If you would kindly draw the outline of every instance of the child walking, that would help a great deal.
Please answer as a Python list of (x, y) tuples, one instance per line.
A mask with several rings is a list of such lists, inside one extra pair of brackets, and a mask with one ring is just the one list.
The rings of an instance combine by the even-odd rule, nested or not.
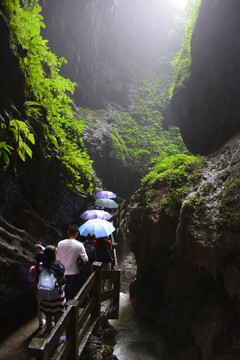
[(37, 289), (39, 274), (41, 270), (44, 258), (44, 253), (42, 252), (38, 252), (36, 255), (36, 264), (30, 267), (29, 272), (29, 276), (28, 274), (29, 281), (33, 283), (37, 301), (37, 313), (39, 324), (39, 330), (43, 328), (44, 323), (43, 314), (40, 310), (40, 299), (38, 294)]
[(45, 314), (46, 318), (46, 323), (47, 333), (50, 334), (52, 327), (52, 320), (54, 317), (55, 325), (64, 312), (66, 304), (65, 292), (64, 291), (64, 286), (66, 282), (65, 275), (65, 268), (60, 262), (56, 260), (56, 247), (49, 245), (44, 249), (44, 254), (43, 267), (49, 270), (56, 278), (58, 286), (58, 293), (54, 299), (50, 300), (46, 300), (40, 299), (40, 310)]

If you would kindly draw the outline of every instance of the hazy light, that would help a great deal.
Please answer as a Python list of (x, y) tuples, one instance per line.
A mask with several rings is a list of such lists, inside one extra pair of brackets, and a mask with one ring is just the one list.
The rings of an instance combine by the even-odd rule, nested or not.
[(180, 9), (184, 9), (186, 6), (188, 0), (175, 0), (176, 7)]

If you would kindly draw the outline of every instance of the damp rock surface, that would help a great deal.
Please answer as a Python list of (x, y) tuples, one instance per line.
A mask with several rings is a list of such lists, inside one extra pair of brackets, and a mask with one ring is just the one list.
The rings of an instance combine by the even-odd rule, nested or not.
[(159, 186), (150, 205), (148, 200), (151, 189), (144, 187), (133, 196), (130, 211), (129, 240), (137, 262), (137, 277), (130, 287), (130, 293), (135, 308), (139, 316), (146, 322), (154, 323), (166, 338), (166, 351), (164, 359), (197, 359), (201, 360), (216, 359), (224, 353), (224, 359), (229, 360), (238, 351), (240, 316), (239, 309), (240, 301), (238, 284), (240, 275), (239, 257), (240, 251), (240, 221), (239, 212), (240, 196), (239, 192), (240, 150), (240, 134), (230, 140), (217, 152), (207, 159), (201, 175), (197, 183), (193, 183), (182, 197), (164, 208), (160, 204), (167, 191)]

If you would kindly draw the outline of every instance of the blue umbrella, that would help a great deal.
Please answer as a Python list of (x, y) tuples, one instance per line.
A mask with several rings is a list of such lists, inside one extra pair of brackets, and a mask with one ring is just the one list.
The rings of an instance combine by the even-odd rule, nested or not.
[(81, 236), (88, 237), (86, 236), (90, 233), (94, 233), (97, 239), (98, 238), (108, 236), (115, 230), (115, 228), (111, 223), (106, 220), (100, 219), (93, 219), (86, 221), (84, 224), (79, 227), (79, 232)]
[(96, 206), (106, 208), (118, 208), (118, 205), (114, 200), (105, 198), (99, 198), (101, 199), (97, 199), (94, 203)]
[(112, 216), (109, 212), (102, 210), (94, 209), (90, 209), (92, 210), (87, 210), (83, 212), (80, 216), (81, 218), (85, 220), (94, 219), (98, 218), (99, 219), (109, 220)]
[(113, 192), (105, 190), (103, 190), (99, 192), (96, 195), (96, 197), (101, 198), (105, 198), (109, 199), (116, 198), (116, 194), (113, 193)]

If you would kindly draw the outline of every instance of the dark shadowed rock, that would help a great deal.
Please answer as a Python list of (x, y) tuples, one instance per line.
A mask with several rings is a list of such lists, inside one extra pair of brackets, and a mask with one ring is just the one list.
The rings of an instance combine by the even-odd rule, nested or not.
[(177, 122), (186, 145), (192, 153), (209, 154), (215, 151), (227, 140), (235, 134), (240, 131), (240, 123), (239, 119), (240, 105), (239, 99), (240, 87), (240, 69), (239, 65), (240, 49), (239, 43), (240, 19), (240, 4), (238, 0), (219, 0), (211, 1), (203, 0), (200, 9), (199, 16), (193, 34), (191, 44), (192, 62), (190, 71), (191, 75), (182, 88), (178, 90), (171, 103), (173, 109), (177, 116)]
[(1, 121), (11, 112), (16, 115), (17, 111), (22, 109), (25, 97), (24, 91), (25, 89), (25, 80), (23, 74), (20, 69), (19, 62), (18, 58), (14, 54), (10, 46), (10, 36), (8, 27), (6, 19), (2, 11), (2, 5), (0, 5), (0, 48), (1, 46), (0, 58), (0, 116), (2, 116)]

